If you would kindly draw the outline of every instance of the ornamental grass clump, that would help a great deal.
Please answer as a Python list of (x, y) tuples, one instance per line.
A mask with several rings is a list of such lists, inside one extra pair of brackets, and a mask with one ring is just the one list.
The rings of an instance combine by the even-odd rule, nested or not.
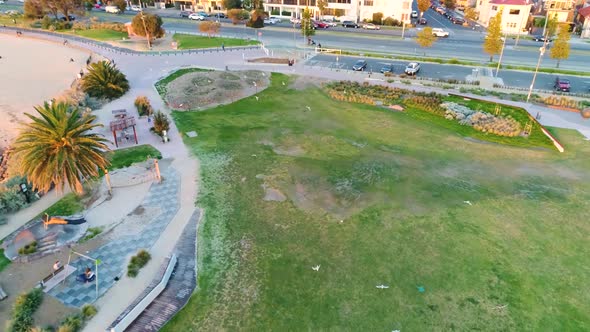
[(506, 117), (496, 116), (485, 112), (473, 110), (465, 106), (450, 102), (441, 104), (446, 109), (445, 114), (445, 118), (458, 121), (460, 124), (470, 126), (479, 131), (500, 136), (513, 137), (520, 135), (522, 131), (520, 123), (511, 117), (510, 116)]

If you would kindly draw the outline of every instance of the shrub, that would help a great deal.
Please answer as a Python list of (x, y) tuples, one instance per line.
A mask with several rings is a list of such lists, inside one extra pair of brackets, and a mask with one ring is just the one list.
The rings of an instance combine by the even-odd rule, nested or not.
[(43, 293), (40, 288), (36, 288), (28, 293), (22, 294), (18, 296), (13, 307), (12, 318), (8, 326), (8, 332), (27, 332), (34, 327), (33, 315), (42, 303), (43, 297)]
[(154, 113), (154, 119), (153, 117), (154, 125), (154, 132), (159, 135), (162, 136), (162, 134), (164, 130), (168, 131), (170, 127), (169, 119), (168, 118), (165, 114), (160, 111), (158, 111)]
[(92, 97), (104, 98), (109, 99), (114, 99), (120, 97), (129, 90), (129, 84), (124, 74), (118, 70), (113, 63), (105, 61), (101, 61), (99, 62), (90, 64), (88, 68), (88, 72), (82, 79), (82, 89)]
[(283, 16), (290, 16), (292, 15), (291, 12), (287, 11), (282, 11), (281, 14)]
[(37, 245), (38, 245), (37, 241), (33, 241), (32, 243), (26, 245), (18, 250), (18, 253), (21, 255), (26, 255), (31, 254), (37, 251)]
[(81, 311), (84, 318), (85, 319), (89, 319), (93, 317), (97, 314), (97, 310), (95, 306), (86, 304), (82, 307)]
[(132, 257), (129, 264), (128, 265), (128, 270), (127, 275), (130, 277), (136, 277), (140, 269), (148, 263), (151, 258), (151, 256), (148, 252), (144, 250), (140, 250), (136, 255)]
[(44, 29), (49, 29), (52, 23), (52, 21), (50, 17), (46, 15), (45, 15), (41, 21), (41, 28)]
[(383, 13), (379, 12), (375, 12), (377, 13), (373, 13), (372, 18), (372, 23), (380, 25), (383, 23)]
[(77, 332), (81, 329), (83, 322), (83, 317), (78, 314), (74, 314), (67, 317), (63, 320), (59, 327), (57, 331), (60, 332)]
[(383, 20), (383, 25), (390, 26), (399, 26), (401, 25), (400, 21), (391, 17), (388, 17)]
[(153, 110), (148, 98), (145, 96), (138, 96), (135, 100), (134, 104), (137, 109), (139, 116), (146, 116), (144, 115), (150, 116), (153, 112)]

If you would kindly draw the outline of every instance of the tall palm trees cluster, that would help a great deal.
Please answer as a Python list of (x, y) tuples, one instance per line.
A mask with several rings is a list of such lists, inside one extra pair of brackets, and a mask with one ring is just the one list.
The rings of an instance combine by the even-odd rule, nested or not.
[[(18, 161), (18, 171), (23, 174), (37, 191), (48, 192), (54, 185), (59, 192), (67, 186), (74, 192), (83, 193), (83, 181), (100, 176), (98, 171), (107, 169), (109, 162), (105, 153), (110, 149), (107, 145), (108, 140), (95, 132), (96, 128), (103, 125), (95, 123), (96, 116), (87, 113), (83, 113), (76, 107), (63, 102), (45, 103), (41, 106), (35, 107), (36, 115), (24, 113), (31, 121), (26, 124), (17, 138), (14, 148), (15, 154)], [(119, 71), (113, 63), (102, 61), (88, 65), (88, 74), (84, 76), (81, 83), (84, 91), (91, 96), (108, 99), (118, 98), (128, 91), (129, 85), (124, 74)]]

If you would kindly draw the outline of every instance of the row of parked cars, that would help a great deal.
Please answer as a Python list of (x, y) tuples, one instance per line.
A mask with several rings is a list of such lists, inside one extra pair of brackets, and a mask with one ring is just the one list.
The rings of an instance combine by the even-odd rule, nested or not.
[(431, 3), (431, 8), (435, 10), (435, 11), (448, 19), (454, 24), (462, 25), (466, 23), (464, 19), (460, 16), (455, 13), (452, 9), (448, 9), (444, 7), (436, 2)]
[[(419, 72), (421, 67), (419, 62), (411, 62), (405, 67), (404, 72), (405, 74), (413, 76)], [(352, 70), (355, 71), (365, 71), (368, 65), (366, 60), (357, 60), (357, 62), (353, 65)], [(385, 64), (379, 71), (384, 74), (387, 73), (391, 73), (391, 74), (395, 73), (395, 66), (392, 64)]]

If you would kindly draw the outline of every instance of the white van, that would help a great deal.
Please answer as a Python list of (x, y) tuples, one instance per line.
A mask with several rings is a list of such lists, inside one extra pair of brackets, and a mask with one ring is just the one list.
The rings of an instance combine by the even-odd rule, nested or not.
[(120, 9), (118, 7), (114, 6), (106, 6), (105, 8), (105, 12), (109, 13), (113, 13), (117, 14), (120, 13)]

